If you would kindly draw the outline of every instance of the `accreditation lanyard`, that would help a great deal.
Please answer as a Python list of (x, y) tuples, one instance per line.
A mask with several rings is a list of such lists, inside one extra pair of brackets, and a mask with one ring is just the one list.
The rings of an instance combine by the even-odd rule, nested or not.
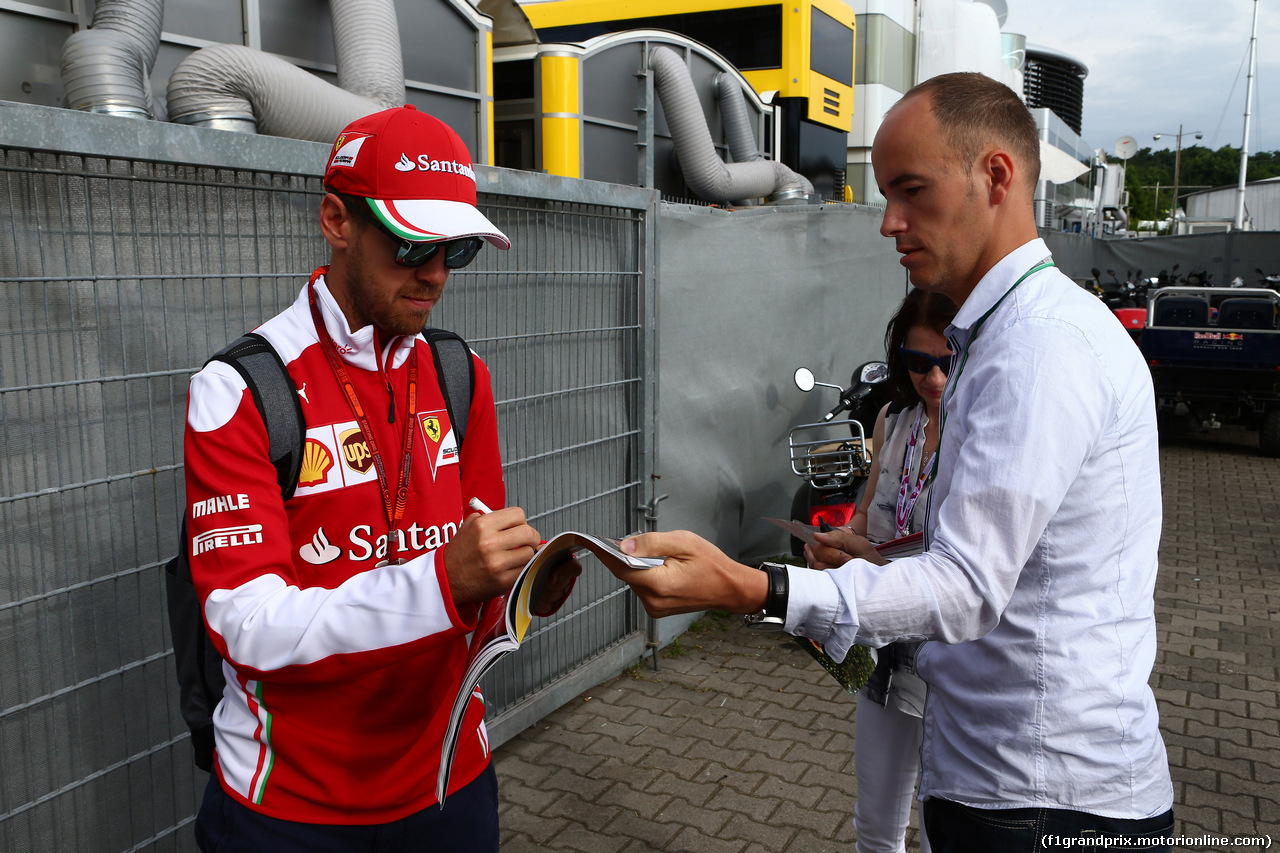
[(930, 479), (936, 474), (942, 448), (942, 439), (947, 419), (948, 402), (952, 399), (967, 361), (970, 349), (988, 319), (1014, 290), (1030, 276), (1045, 269), (1056, 266), (1051, 258), (1045, 258), (1027, 271), (997, 300), (995, 304), (979, 318), (966, 342), (954, 377), (949, 384), (949, 393), (943, 405), (939, 429), (939, 444), (934, 456)]
[(911, 513), (924, 486), (933, 476), (930, 464), (933, 455), (922, 460), (914, 485), (908, 496), (908, 489), (912, 484), (911, 469), (914, 457), (925, 407), (922, 403), (917, 409), (905, 453), (895, 516), (895, 537), (901, 537), (909, 533)]
[[(402, 462), (396, 492), (393, 500), (384, 463), (365, 410), (361, 404), (345, 364), (340, 357), (335, 344), (325, 325), (319, 308), (313, 280), (308, 285), (309, 305), (321, 347), (356, 419), (374, 464), (383, 498), (389, 525), (388, 550), (400, 551), (400, 539), (395, 534), (406, 508), (413, 448), (413, 427), (416, 411), (417, 367), (417, 346), (413, 344), (408, 361), (408, 410), (403, 432)], [(395, 403), (389, 374), (384, 371), (390, 398), (389, 424), (395, 422)], [(375, 360), (380, 359), (380, 353), (375, 352)]]

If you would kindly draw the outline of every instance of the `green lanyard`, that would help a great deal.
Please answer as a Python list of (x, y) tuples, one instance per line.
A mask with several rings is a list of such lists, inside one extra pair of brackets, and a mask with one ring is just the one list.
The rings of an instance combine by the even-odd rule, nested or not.
[(983, 314), (975, 324), (962, 353), (955, 376), (949, 384), (950, 391), (943, 403), (939, 431), (938, 444), (930, 474), (930, 481), (935, 477), (942, 449), (942, 440), (947, 419), (947, 402), (954, 397), (954, 393), (966, 364), (970, 348), (986, 321), (1015, 289), (1030, 276), (1045, 269), (1056, 266), (1051, 258), (1045, 258), (1022, 275), (997, 301), (990, 309)]

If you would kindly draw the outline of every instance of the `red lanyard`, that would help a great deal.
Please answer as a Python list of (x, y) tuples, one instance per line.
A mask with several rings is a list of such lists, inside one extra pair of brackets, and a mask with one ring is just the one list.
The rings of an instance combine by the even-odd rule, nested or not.
[[(403, 446), (401, 470), (394, 501), (389, 488), (386, 470), (364, 408), (361, 404), (348, 372), (326, 327), (318, 306), (313, 277), (308, 286), (309, 305), (321, 347), (357, 421), (375, 466), (389, 524), (388, 552), (400, 550), (400, 539), (395, 534), (406, 507), (409, 487), (413, 445), (413, 427), (416, 411), (417, 365), (417, 346), (412, 344), (408, 366), (408, 411), (403, 430)], [(394, 396), (392, 396), (390, 418), (394, 420)], [(391, 391), (390, 378), (387, 374), (388, 391)], [(380, 356), (375, 351), (375, 360)]]
[(911, 481), (910, 470), (914, 457), (924, 409), (923, 404), (918, 407), (905, 453), (895, 518), (895, 537), (902, 537), (909, 532), (911, 514), (924, 485), (932, 476), (930, 465), (931, 457), (922, 460), (914, 486), (909, 496), (907, 492)]

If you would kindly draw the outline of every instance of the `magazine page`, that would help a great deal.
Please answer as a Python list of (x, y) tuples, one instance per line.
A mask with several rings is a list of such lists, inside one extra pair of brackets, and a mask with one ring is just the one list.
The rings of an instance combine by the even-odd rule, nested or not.
[(923, 553), (925, 549), (924, 534), (923, 531), (881, 543), (875, 545), (879, 553), (890, 561)]
[(442, 745), (441, 761), (438, 773), (436, 795), (439, 802), (444, 802), (464, 718), (472, 697), (472, 692), (486, 671), (504, 655), (518, 648), (519, 640), (512, 635), (508, 625), (508, 604), (510, 593), (483, 603), (469, 643), (467, 661), (459, 692), (455, 696)]
[(523, 569), (509, 592), (503, 596), (484, 602), (469, 644), (466, 669), (452, 707), (443, 743), (436, 792), (440, 804), (445, 800), (461, 728), (475, 688), (485, 673), (503, 657), (519, 648), (533, 619), (532, 607), (541, 599), (543, 589), (555, 566), (580, 551), (590, 552), (609, 567), (617, 569), (646, 569), (663, 564), (662, 558), (641, 558), (622, 553), (618, 540), (569, 531), (557, 535), (545, 543)]
[(794, 537), (811, 546), (815, 546), (819, 544), (813, 535), (818, 531), (818, 527), (794, 520), (787, 520), (771, 517), (765, 517), (764, 520), (773, 524)]

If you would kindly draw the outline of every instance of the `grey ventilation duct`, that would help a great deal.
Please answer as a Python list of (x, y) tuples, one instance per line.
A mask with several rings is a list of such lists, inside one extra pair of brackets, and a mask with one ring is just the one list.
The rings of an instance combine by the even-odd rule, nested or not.
[[(813, 193), (812, 183), (780, 162), (767, 160), (724, 163), (717, 154), (688, 69), (683, 59), (671, 49), (659, 46), (650, 51), (649, 64), (654, 73), (654, 81), (675, 146), (685, 180), (693, 191), (704, 200), (721, 203), (764, 197), (774, 201), (807, 197)], [(739, 126), (739, 138), (734, 144), (744, 148)], [(754, 148), (754, 139), (744, 147)]]
[(405, 83), (398, 23), (393, 0), (330, 0), (332, 23), (339, 88), (377, 102), (380, 110), (405, 104)]
[(765, 159), (757, 147), (741, 88), (736, 79), (730, 74), (722, 72), (715, 76), (716, 92), (725, 129), (725, 134), (731, 156), (735, 162), (751, 162)]
[(168, 108), (172, 122), (328, 142), (354, 119), (404, 103), (405, 89), (398, 25), (392, 0), (331, 0), (335, 53), (340, 86), (334, 86), (276, 56), (239, 45), (217, 45), (197, 51), (181, 61), (169, 79)]
[(65, 93), (65, 105), (73, 109), (145, 119), (163, 118), (162, 109), (154, 101), (149, 78), (159, 47), (163, 15), (163, 0), (101, 0), (95, 8), (90, 28), (72, 34), (64, 45), (61, 70)]

